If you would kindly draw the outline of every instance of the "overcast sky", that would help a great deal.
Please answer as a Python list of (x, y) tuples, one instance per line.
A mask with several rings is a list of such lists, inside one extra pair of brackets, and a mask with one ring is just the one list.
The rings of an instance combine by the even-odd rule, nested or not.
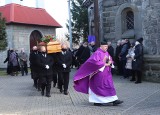
[(57, 29), (57, 34), (60, 38), (62, 36), (67, 32), (69, 31), (66, 29), (66, 24), (68, 17), (68, 3), (67, 1), (69, 0), (45, 0), (45, 8), (54, 18), (55, 19), (64, 27), (61, 29)]

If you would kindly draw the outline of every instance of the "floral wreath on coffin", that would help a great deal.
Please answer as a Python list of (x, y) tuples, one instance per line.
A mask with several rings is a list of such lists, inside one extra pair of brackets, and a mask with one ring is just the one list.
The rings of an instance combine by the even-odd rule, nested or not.
[(38, 44), (41, 46), (46, 46), (47, 50), (47, 53), (54, 53), (61, 52), (61, 45), (59, 41), (57, 41), (56, 37), (53, 35), (45, 35), (45, 36), (41, 38), (41, 42)]
[(52, 41), (56, 41), (56, 37), (53, 35), (45, 35), (45, 36), (41, 38), (41, 42), (44, 42), (46, 44)]

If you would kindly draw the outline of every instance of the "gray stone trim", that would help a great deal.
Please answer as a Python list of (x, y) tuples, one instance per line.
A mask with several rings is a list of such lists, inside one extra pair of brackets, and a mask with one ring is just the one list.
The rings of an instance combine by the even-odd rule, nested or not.
[(128, 3), (124, 3), (126, 4), (123, 4), (119, 7), (117, 12), (116, 15), (115, 23), (116, 27), (115, 31), (116, 33), (116, 39), (120, 39), (122, 36), (122, 22), (121, 18), (122, 20), (122, 16), (121, 14), (125, 8), (131, 8), (133, 10), (134, 14), (134, 22), (135, 34), (135, 38), (143, 37), (142, 36), (142, 24), (141, 13), (141, 9), (136, 6), (136, 4)]

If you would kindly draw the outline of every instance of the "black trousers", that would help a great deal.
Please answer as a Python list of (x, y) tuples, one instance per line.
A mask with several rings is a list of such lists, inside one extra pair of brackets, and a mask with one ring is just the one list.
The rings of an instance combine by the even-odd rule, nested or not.
[(122, 61), (118, 60), (116, 64), (117, 64), (118, 74), (119, 75), (123, 75), (123, 74)]
[(28, 72), (27, 63), (23, 64), (25, 65), (21, 65), (21, 71), (22, 77), (24, 74), (24, 72), (27, 76)]
[(62, 89), (62, 85), (63, 87), (65, 92), (66, 91), (68, 90), (69, 80), (69, 72), (59, 72), (58, 75), (58, 84), (60, 89)]
[(31, 71), (31, 75), (34, 82), (34, 86), (39, 89), (40, 89), (40, 85), (39, 74), (37, 72), (33, 71)]
[[(138, 70), (132, 70), (132, 80), (136, 80), (136, 82), (141, 82), (142, 81), (142, 72)], [(136, 79), (136, 78), (138, 78)], [(136, 76), (137, 76), (137, 77)]]
[(126, 75), (127, 71), (125, 65), (126, 67), (126, 60), (122, 60), (122, 64), (123, 72), (123, 77), (125, 78), (129, 77)]
[(56, 84), (57, 84), (57, 73), (53, 73), (53, 83)]
[(125, 77), (126, 76), (127, 77), (132, 76), (132, 70), (130, 69), (126, 69)]
[(50, 94), (51, 86), (52, 79), (52, 75), (40, 75), (39, 79), (40, 79), (41, 89), (43, 92), (46, 88), (46, 94)]

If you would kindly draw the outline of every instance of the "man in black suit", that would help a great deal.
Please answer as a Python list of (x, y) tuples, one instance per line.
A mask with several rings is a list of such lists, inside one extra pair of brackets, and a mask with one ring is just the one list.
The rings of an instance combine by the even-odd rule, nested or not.
[(65, 86), (63, 87), (64, 89), (64, 94), (67, 95), (68, 95), (68, 89), (69, 81), (69, 77), (70, 67), (72, 63), (72, 55), (71, 51), (68, 51), (68, 48), (66, 44), (64, 44), (66, 43), (62, 44), (62, 52), (57, 53), (56, 57), (57, 63), (58, 80), (58, 82), (59, 87), (61, 94), (63, 91), (62, 86)]
[(34, 87), (39, 89), (37, 90), (40, 91), (40, 86), (38, 80), (39, 82), (38, 68), (36, 65), (36, 61), (34, 60), (37, 60), (38, 53), (37, 48), (37, 46), (33, 46), (32, 51), (31, 51), (29, 59), (30, 63), (31, 75), (32, 80), (33, 78), (34, 83)]
[(45, 46), (41, 46), (40, 49), (40, 53), (38, 54), (37, 63), (39, 76), (41, 85), (41, 91), (42, 89), (41, 93), (43, 97), (44, 93), (44, 92), (46, 88), (46, 95), (47, 97), (51, 97), (50, 92), (51, 88), (51, 84), (53, 73), (53, 67), (52, 69), (53, 65), (53, 58), (49, 55), (46, 53), (46, 48)]

